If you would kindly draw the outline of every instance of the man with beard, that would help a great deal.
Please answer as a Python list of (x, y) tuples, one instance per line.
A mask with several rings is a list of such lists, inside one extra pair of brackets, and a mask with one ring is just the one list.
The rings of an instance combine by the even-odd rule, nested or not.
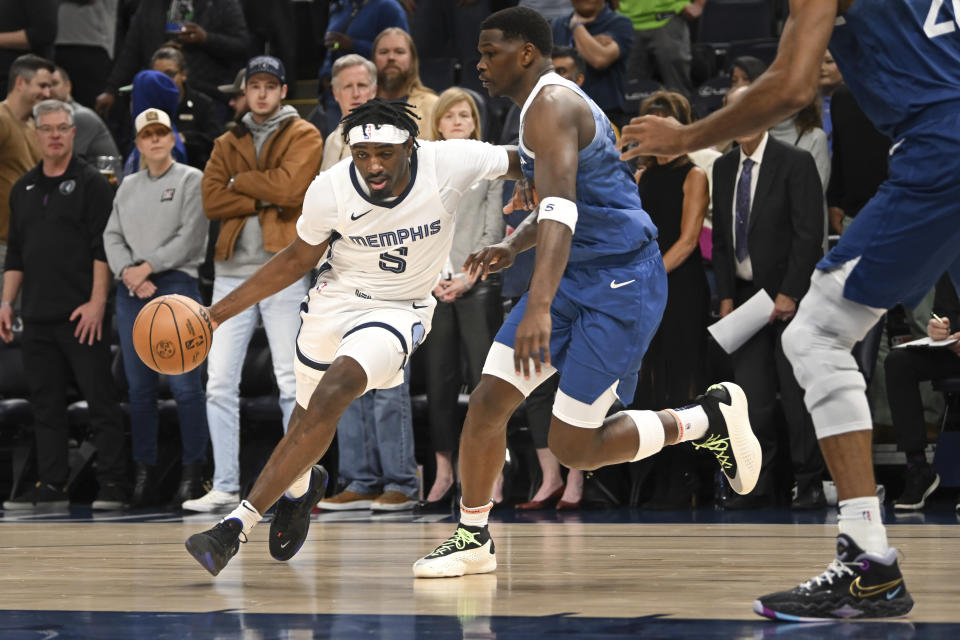
[(193, 557), (212, 574), (216, 576), (236, 553), (264, 512), (277, 503), (270, 529), (270, 555), (283, 562), (294, 557), (307, 537), (312, 508), (324, 494), (328, 473), (316, 463), (331, 444), (340, 416), (355, 399), (372, 389), (390, 389), (403, 383), (405, 364), (428, 333), (436, 301), (431, 294), (452, 246), (455, 214), (462, 194), (479, 179), (520, 178), (518, 151), (469, 140), (417, 141), (418, 127), (409, 104), (374, 99), (353, 109), (343, 121), (344, 141), (350, 146), (352, 161), (342, 161), (316, 177), (305, 195), (296, 238), (258, 271), (208, 310), (213, 329), (261, 300), (299, 280), (320, 262), (319, 275), (300, 308), (301, 325), (296, 346), (297, 402), (286, 433), (273, 452), (248, 497), (212, 529), (189, 537), (185, 545)]
[(399, 28), (391, 27), (381, 32), (374, 41), (373, 50), (373, 60), (378, 70), (377, 87), (377, 96), (386, 100), (402, 100), (408, 103), (421, 122), (431, 122), (433, 109), (439, 97), (432, 90), (424, 86), (419, 76), (419, 58), (414, 42), (407, 32)]

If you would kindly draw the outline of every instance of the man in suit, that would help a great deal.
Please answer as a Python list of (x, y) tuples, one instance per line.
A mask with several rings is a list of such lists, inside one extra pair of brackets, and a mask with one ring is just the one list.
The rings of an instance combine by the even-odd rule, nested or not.
[[(769, 324), (733, 354), (735, 380), (749, 397), (749, 416), (763, 448), (763, 465), (756, 490), (746, 497), (733, 496), (725, 504), (731, 508), (754, 508), (772, 505), (775, 501), (773, 466), (777, 450), (776, 400), (779, 391), (788, 428), (791, 460), (798, 491), (792, 504), (796, 508), (816, 508), (824, 505), (821, 482), (823, 465), (811, 419), (803, 403), (803, 393), (781, 348), (780, 337), (795, 312), (798, 302), (807, 289), (817, 261), (822, 257), (823, 219), (823, 193), (814, 160), (808, 152), (780, 142), (763, 132), (735, 140), (740, 145), (717, 160), (713, 170), (713, 261), (721, 307), (720, 312), (723, 317), (763, 288), (776, 302)], [(740, 100), (746, 88), (737, 89), (728, 95), (728, 104)]]

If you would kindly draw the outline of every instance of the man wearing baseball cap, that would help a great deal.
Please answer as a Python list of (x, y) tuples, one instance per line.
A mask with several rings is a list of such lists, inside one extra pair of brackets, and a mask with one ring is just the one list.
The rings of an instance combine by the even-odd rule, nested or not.
[[(297, 236), (296, 226), (306, 190), (321, 166), (323, 141), (316, 127), (299, 117), (295, 108), (281, 104), (287, 93), (285, 66), (279, 59), (264, 55), (251, 58), (246, 65), (244, 94), (249, 110), (232, 130), (217, 139), (203, 178), (203, 203), (206, 216), (221, 223), (215, 251), (214, 301), (222, 299)], [(279, 389), (283, 424), (287, 424), (295, 403), (296, 383), (294, 375), (295, 343), (300, 321), (298, 310), (309, 284), (305, 277), (223, 324), (213, 342), (208, 362), (207, 411), (215, 463), (213, 489), (200, 499), (183, 502), (185, 510), (210, 511), (239, 503), (239, 379), (248, 344), (259, 319), (264, 323)]]
[(245, 81), (246, 75), (246, 68), (242, 68), (237, 74), (233, 83), (225, 85), (218, 85), (218, 91), (228, 98), (228, 104), (234, 113), (233, 120), (227, 124), (227, 128), (232, 128), (247, 111), (245, 92), (246, 85)]

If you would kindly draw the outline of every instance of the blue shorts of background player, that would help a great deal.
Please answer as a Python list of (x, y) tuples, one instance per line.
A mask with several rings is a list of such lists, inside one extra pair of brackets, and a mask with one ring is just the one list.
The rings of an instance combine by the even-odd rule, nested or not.
[(888, 309), (900, 303), (913, 307), (931, 289), (942, 274), (949, 271), (955, 284), (960, 283), (960, 135), (960, 105), (953, 103), (942, 117), (927, 119), (909, 128), (896, 138), (890, 152), (889, 176), (875, 195), (859, 213), (836, 247), (818, 264), (818, 269), (832, 270), (851, 260), (859, 259), (846, 281), (843, 294), (846, 299), (879, 309)]

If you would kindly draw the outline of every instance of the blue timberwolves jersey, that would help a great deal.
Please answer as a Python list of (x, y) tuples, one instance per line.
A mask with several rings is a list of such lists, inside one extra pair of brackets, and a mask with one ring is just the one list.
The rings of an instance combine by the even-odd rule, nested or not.
[(848, 85), (865, 113), (883, 134), (896, 138), (915, 124), (917, 117), (932, 108), (960, 108), (960, 0), (857, 0), (845, 14), (838, 18), (830, 45), (830, 49)]
[(572, 240), (569, 263), (584, 262), (600, 257), (633, 253), (655, 240), (657, 233), (655, 225), (643, 210), (636, 185), (626, 164), (620, 161), (614, 133), (608, 119), (594, 102), (575, 84), (552, 72), (542, 76), (528, 97), (521, 111), (519, 151), (523, 173), (533, 181), (535, 156), (524, 144), (524, 123), (527, 109), (543, 87), (552, 84), (562, 85), (574, 91), (584, 99), (592, 111), (595, 125), (595, 135), (592, 141), (579, 152), (576, 185), (576, 203), (578, 207), (578, 219)]

